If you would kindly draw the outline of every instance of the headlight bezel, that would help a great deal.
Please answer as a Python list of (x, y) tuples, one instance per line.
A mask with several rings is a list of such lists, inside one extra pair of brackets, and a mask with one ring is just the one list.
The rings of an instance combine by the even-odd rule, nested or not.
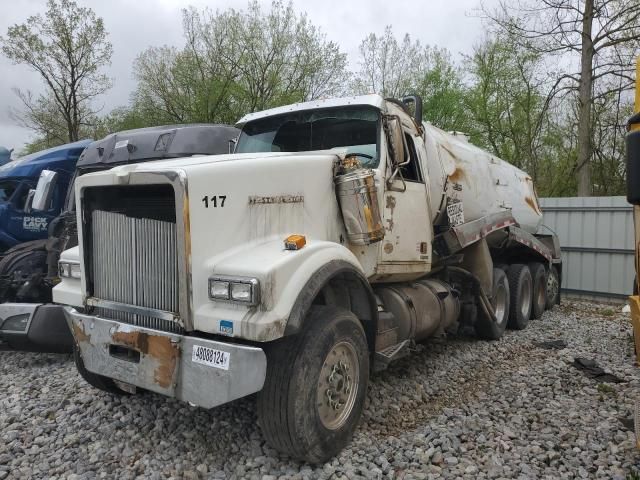
[[(236, 276), (216, 275), (208, 278), (208, 296), (210, 300), (215, 301), (227, 302), (239, 305), (252, 306), (257, 306), (260, 302), (260, 283), (257, 278)], [(249, 287), (250, 294), (246, 300), (239, 298), (233, 298), (233, 285), (242, 285), (244, 288)], [(212, 287), (217, 283), (219, 285), (226, 283), (228, 287), (225, 295), (221, 294), (218, 296), (212, 296)]]
[(63, 261), (58, 261), (58, 275), (60, 278), (64, 278), (80, 280), (81, 278), (81, 270), (79, 262)]

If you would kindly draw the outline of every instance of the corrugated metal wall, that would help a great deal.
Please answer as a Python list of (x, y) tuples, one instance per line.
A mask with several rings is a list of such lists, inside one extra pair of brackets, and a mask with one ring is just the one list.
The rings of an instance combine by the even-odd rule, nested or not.
[(594, 298), (624, 298), (632, 293), (634, 273), (634, 239), (632, 207), (626, 202), (626, 197), (613, 197), (540, 198), (540, 202), (544, 215), (543, 224), (555, 231), (559, 238), (562, 251), (563, 263), (562, 289), (566, 294), (584, 296)]

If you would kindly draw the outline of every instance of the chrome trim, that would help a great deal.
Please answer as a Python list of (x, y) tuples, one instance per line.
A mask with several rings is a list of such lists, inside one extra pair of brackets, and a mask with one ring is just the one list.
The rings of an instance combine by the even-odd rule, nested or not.
[[(257, 306), (260, 302), (260, 284), (258, 279), (250, 277), (216, 275), (208, 278), (208, 296), (210, 300), (249, 306)], [(231, 297), (232, 283), (248, 284), (252, 285), (252, 295), (249, 301), (236, 300)], [(213, 281), (229, 282), (229, 298), (225, 299), (213, 297), (211, 295), (211, 285)]]
[(171, 312), (133, 305), (101, 299), (94, 297), (90, 297), (86, 299), (86, 305), (114, 310), (122, 311), (128, 313), (146, 316), (177, 322), (179, 319), (178, 315)]
[[(174, 191), (176, 210), (176, 225), (178, 261), (179, 293), (179, 316), (175, 321), (187, 331), (193, 331), (193, 320), (192, 315), (193, 307), (191, 259), (191, 250), (189, 212), (188, 179), (186, 174), (182, 169), (167, 171), (138, 171), (130, 172), (125, 170), (116, 172), (109, 180), (117, 180), (117, 183), (93, 183), (92, 175), (79, 177), (76, 188), (77, 204), (81, 207), (77, 209), (78, 221), (78, 237), (81, 260), (86, 262), (85, 242), (83, 233), (86, 225), (83, 198), (85, 189), (100, 186), (111, 186), (115, 184), (126, 185), (141, 185), (168, 184), (172, 186)], [(85, 297), (89, 296), (87, 281), (87, 275), (82, 275), (82, 290)]]

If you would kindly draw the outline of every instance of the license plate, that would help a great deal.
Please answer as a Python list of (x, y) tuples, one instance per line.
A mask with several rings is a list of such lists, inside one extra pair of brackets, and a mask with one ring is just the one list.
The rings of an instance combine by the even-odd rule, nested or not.
[(447, 214), (449, 221), (450, 226), (456, 226), (460, 225), (464, 223), (464, 211), (462, 202), (455, 202), (447, 205)]
[(230, 353), (198, 345), (194, 345), (192, 355), (192, 360), (193, 362), (208, 366), (225, 370), (229, 370), (230, 357)]

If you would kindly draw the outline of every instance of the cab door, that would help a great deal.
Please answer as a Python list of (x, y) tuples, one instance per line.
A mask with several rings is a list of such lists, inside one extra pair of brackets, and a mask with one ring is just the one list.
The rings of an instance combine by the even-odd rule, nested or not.
[[(380, 247), (381, 273), (397, 274), (402, 273), (425, 273), (430, 269), (432, 231), (430, 221), (427, 190), (425, 176), (418, 153), (423, 151), (421, 137), (403, 126), (405, 164), (399, 167), (399, 171), (391, 184), (387, 181), (383, 203), (383, 213), (385, 236)], [(387, 180), (392, 176), (396, 167), (388, 167)]]

